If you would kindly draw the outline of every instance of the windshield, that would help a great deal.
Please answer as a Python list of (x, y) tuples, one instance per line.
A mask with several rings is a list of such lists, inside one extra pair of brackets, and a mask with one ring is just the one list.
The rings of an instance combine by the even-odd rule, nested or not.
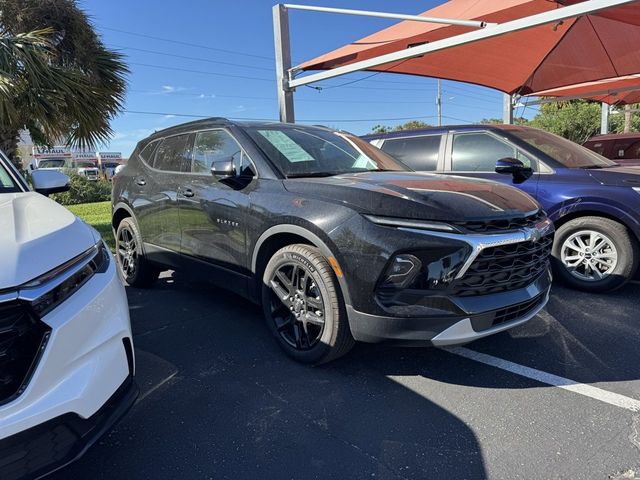
[(61, 168), (65, 166), (65, 159), (47, 159), (45, 160), (41, 160), (38, 164), (38, 168)]
[(372, 145), (352, 135), (309, 127), (283, 126), (269, 126), (249, 127), (245, 129), (249, 135), (286, 177), (328, 176), (349, 173), (372, 171), (408, 171), (408, 168)]
[(89, 161), (77, 161), (76, 163), (77, 167), (82, 168), (95, 168), (96, 166), (93, 162)]
[(21, 192), (22, 190), (12, 177), (8, 170), (0, 159), (0, 193), (12, 193)]
[(517, 129), (510, 129), (509, 132), (529, 144), (546, 154), (559, 163), (568, 168), (605, 168), (618, 165), (617, 164), (594, 152), (573, 142), (559, 136), (539, 130), (530, 128), (519, 128)]

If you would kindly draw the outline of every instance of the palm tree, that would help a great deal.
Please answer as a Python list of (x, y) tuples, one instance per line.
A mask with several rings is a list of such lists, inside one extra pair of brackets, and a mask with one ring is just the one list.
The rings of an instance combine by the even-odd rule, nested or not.
[(77, 6), (74, 0), (0, 0), (0, 147), (11, 159), (15, 155), (20, 131), (27, 128), (36, 144), (52, 145), (62, 140), (71, 146), (81, 148), (92, 148), (109, 139), (112, 133), (110, 122), (122, 109), (126, 87), (127, 67), (119, 53), (107, 49), (94, 31), (89, 19)]

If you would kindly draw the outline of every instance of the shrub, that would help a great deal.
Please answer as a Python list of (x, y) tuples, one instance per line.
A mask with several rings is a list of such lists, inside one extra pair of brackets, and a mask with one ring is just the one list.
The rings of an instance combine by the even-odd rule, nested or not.
[(86, 178), (75, 173), (66, 172), (70, 179), (70, 190), (66, 192), (51, 195), (52, 199), (64, 205), (73, 205), (85, 203), (90, 203), (108, 201), (111, 199), (111, 191), (112, 187), (111, 182), (101, 179), (94, 181), (89, 181)]

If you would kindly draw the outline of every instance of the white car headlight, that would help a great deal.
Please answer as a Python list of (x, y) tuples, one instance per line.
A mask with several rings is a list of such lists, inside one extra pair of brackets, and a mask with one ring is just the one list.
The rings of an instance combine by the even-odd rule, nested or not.
[(41, 318), (72, 295), (88, 281), (95, 273), (102, 273), (107, 270), (110, 260), (110, 256), (102, 240), (91, 248), (68, 262), (53, 270), (20, 287), (19, 292), (20, 298), (29, 302), (35, 313)]

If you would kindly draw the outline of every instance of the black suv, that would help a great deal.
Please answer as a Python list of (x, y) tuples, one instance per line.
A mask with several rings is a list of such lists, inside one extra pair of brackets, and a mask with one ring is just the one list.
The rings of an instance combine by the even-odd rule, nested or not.
[(138, 144), (126, 167), (115, 179), (113, 195), (113, 225), (117, 241), (117, 259), (124, 277), (131, 286), (150, 286), (162, 268), (187, 270), (263, 305), (267, 324), (284, 350), (296, 359), (308, 363), (323, 363), (346, 353), (356, 340), (368, 342), (391, 341), (401, 344), (448, 345), (465, 343), (521, 324), (534, 316), (547, 302), (551, 279), (547, 262), (552, 242), (552, 226), (533, 198), (514, 188), (489, 181), (409, 172), (407, 167), (368, 143), (352, 135), (326, 128), (275, 123), (241, 123), (215, 118), (174, 127), (155, 133)]

